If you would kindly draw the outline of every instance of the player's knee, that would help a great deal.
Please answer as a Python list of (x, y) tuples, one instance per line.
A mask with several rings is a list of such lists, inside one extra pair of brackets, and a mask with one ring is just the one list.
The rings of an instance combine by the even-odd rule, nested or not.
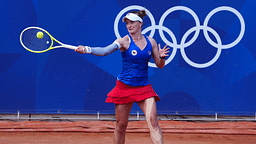
[(120, 121), (117, 121), (116, 124), (116, 131), (120, 133), (122, 133), (126, 131), (128, 123)]
[(150, 120), (149, 124), (150, 124), (152, 128), (157, 129), (158, 127), (158, 121), (156, 116), (150, 116), (149, 122)]

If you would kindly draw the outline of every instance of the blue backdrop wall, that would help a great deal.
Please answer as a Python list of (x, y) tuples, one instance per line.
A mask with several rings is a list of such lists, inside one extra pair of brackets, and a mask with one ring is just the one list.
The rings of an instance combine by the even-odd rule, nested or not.
[[(250, 0), (168, 0), (58, 0), (23, 0), (12, 1), (0, 0), (0, 113), (15, 113), (19, 111), (23, 113), (93, 113), (99, 111), (109, 113), (114, 113), (114, 105), (105, 103), (107, 93), (115, 86), (116, 78), (121, 68), (121, 55), (119, 51), (104, 57), (100, 57), (89, 55), (82, 55), (67, 49), (58, 49), (39, 54), (30, 53), (23, 48), (19, 41), (20, 34), (23, 29), (30, 26), (37, 26), (46, 29), (57, 39), (62, 42), (74, 45), (105, 46), (112, 43), (115, 39), (127, 35), (125, 24), (120, 20), (128, 11), (146, 8), (148, 15), (144, 21), (143, 32), (152, 37), (163, 46), (167, 44), (171, 49), (170, 55), (166, 60), (166, 66), (162, 69), (155, 68), (154, 61), (149, 62), (149, 80), (155, 90), (161, 98), (157, 105), (159, 113), (200, 114), (213, 114), (217, 112), (224, 114), (247, 115), (254, 115), (256, 111), (256, 54), (255, 19), (256, 11), (255, 7), (256, 1)], [(132, 110), (136, 112), (140, 108), (135, 104)]]

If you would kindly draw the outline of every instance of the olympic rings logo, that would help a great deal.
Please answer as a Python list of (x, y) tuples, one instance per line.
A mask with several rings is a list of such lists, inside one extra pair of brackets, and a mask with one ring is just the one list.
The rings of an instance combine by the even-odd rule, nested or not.
[[(194, 11), (186, 7), (182, 6), (176, 6), (169, 9), (164, 13), (160, 19), (159, 24), (160, 25), (156, 25), (155, 20), (152, 14), (148, 10), (141, 6), (135, 5), (132, 6), (129, 6), (120, 11), (115, 20), (114, 25), (114, 31), (117, 38), (121, 38), (121, 37), (118, 30), (118, 25), (119, 21), (124, 13), (128, 12), (127, 11), (136, 9), (138, 10), (145, 9), (148, 16), (151, 22), (151, 26), (150, 26), (146, 28), (141, 32), (144, 34), (150, 31), (151, 31), (149, 37), (153, 37), (156, 29), (158, 29), (161, 38), (164, 42), (164, 43), (173, 48), (173, 50), (169, 57), (166, 61), (166, 65), (172, 61), (176, 54), (178, 48), (179, 49), (180, 49), (181, 54), (185, 61), (190, 65), (197, 68), (205, 68), (210, 66), (216, 62), (220, 56), (222, 49), (228, 49), (233, 47), (239, 43), (243, 37), (245, 32), (245, 23), (243, 18), (241, 14), (235, 9), (227, 6), (223, 6), (213, 9), (206, 17), (204, 21), (203, 25), (200, 25), (200, 22), (198, 17)], [(241, 26), (241, 28), (239, 36), (232, 43), (223, 45), (221, 39), (219, 35), (215, 30), (208, 26), (209, 19), (216, 13), (220, 11), (229, 11), (235, 14), (239, 19)], [(164, 26), (163, 27), (163, 23), (166, 17), (171, 13), (178, 10), (182, 10), (187, 12), (194, 18), (196, 26), (189, 29), (183, 36), (179, 45), (177, 42), (177, 40), (174, 34), (171, 30)], [(217, 49), (216, 55), (213, 58), (213, 59), (208, 62), (200, 64), (192, 61), (188, 58), (185, 52), (185, 48), (186, 48), (193, 44), (199, 36), (200, 30), (203, 30), (204, 35), (208, 43)], [(164, 35), (163, 32), (164, 30), (171, 37), (172, 41), (171, 43)], [(194, 36), (187, 43), (186, 40), (189, 35), (194, 32), (195, 32)], [(215, 42), (209, 37), (208, 32), (210, 32), (216, 39), (217, 43)], [(153, 63), (149, 62), (148, 66), (152, 67), (156, 67), (155, 63)]]

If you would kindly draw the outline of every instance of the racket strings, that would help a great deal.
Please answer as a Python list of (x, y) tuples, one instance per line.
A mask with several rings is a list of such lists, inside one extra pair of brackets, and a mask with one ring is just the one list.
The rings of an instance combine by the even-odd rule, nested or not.
[(41, 30), (35, 29), (29, 29), (25, 31), (24, 31), (22, 35), (22, 42), (26, 48), (32, 51), (36, 51), (41, 52), (39, 51), (44, 51), (50, 48), (51, 46), (52, 41), (49, 35), (46, 33), (42, 31), (44, 35), (42, 39), (37, 38), (37, 33)]

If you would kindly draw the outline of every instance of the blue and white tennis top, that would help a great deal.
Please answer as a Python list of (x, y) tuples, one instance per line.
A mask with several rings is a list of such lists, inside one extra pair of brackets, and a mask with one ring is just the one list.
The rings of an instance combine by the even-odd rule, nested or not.
[(147, 43), (146, 47), (142, 50), (136, 45), (130, 35), (129, 36), (130, 40), (131, 40), (129, 48), (126, 51), (122, 52), (122, 68), (120, 73), (118, 76), (118, 80), (119, 80), (126, 84), (130, 86), (144, 86), (149, 84), (148, 79), (148, 63), (151, 58), (152, 54), (152, 46), (148, 38), (144, 35), (145, 39), (146, 39)]

